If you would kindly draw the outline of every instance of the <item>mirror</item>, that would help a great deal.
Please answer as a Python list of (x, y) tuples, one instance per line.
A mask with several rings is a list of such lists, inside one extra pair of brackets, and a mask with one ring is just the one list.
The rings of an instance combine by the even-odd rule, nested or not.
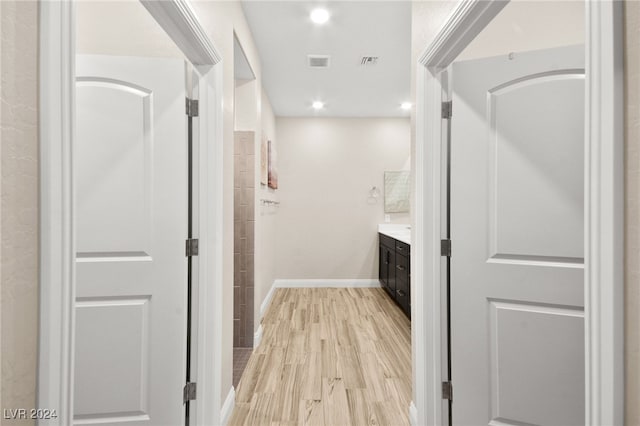
[(410, 171), (384, 171), (384, 193), (385, 199), (384, 201), (385, 213), (396, 213), (409, 212), (410, 184)]

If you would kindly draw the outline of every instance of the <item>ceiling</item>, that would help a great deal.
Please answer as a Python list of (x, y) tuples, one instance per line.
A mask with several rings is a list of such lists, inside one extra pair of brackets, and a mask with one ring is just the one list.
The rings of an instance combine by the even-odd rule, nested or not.
[[(260, 55), (262, 70), (262, 83), (277, 116), (377, 117), (409, 117), (409, 112), (401, 109), (399, 104), (410, 100), (411, 3), (406, 1), (333, 1), (322, 5), (330, 12), (330, 21), (323, 25), (316, 25), (310, 19), (310, 12), (321, 4), (317, 2), (291, 1), (243, 1), (242, 6)], [(329, 68), (315, 69), (308, 67), (307, 55), (331, 55)], [(362, 56), (375, 56), (379, 59), (375, 65), (361, 65)], [(311, 106), (314, 101), (325, 102), (323, 110), (316, 111)]]

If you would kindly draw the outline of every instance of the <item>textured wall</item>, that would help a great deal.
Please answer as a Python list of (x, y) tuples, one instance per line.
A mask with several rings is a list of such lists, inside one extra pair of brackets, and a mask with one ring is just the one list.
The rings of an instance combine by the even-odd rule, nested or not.
[(626, 99), (626, 145), (625, 149), (626, 187), (626, 227), (625, 231), (626, 239), (625, 274), (626, 352), (626, 414), (625, 425), (640, 425), (640, 358), (640, 181), (640, 1), (625, 1), (625, 77)]
[[(38, 27), (38, 4), (31, 1), (1, 1), (0, 5), (1, 11), (1, 103), (0, 124), (2, 144), (1, 149), (1, 274), (2, 326), (1, 336), (2, 358), (2, 408), (30, 408), (35, 406), (37, 353), (38, 289), (38, 115), (37, 107)], [(5, 420), (2, 424), (12, 424)]]

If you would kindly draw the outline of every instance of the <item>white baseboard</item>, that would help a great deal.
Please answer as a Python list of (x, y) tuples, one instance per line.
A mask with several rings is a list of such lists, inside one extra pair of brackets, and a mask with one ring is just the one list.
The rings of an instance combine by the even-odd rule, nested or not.
[(312, 288), (316, 287), (321, 288), (347, 288), (351, 287), (368, 288), (380, 287), (379, 280), (375, 279), (275, 279), (269, 291), (262, 302), (260, 308), (260, 318), (263, 318), (277, 288)]
[(369, 288), (380, 287), (379, 280), (375, 279), (278, 279), (274, 281), (274, 287), (279, 288)]
[(262, 324), (260, 324), (257, 331), (255, 332), (254, 337), (253, 347), (254, 349), (257, 348), (261, 341), (263, 333), (263, 329)]
[(225, 400), (221, 409), (221, 413), (220, 417), (222, 426), (226, 426), (229, 421), (235, 405), (235, 390), (233, 386), (232, 386)]
[(410, 424), (413, 426), (418, 426), (418, 416), (417, 409), (413, 401), (411, 401), (409, 408), (409, 412)]
[[(276, 289), (279, 288), (371, 288), (380, 287), (380, 282), (376, 279), (276, 279), (262, 302), (260, 308), (260, 321), (263, 317), (270, 304)], [(254, 348), (256, 348), (261, 340), (263, 331), (261, 324), (254, 335)]]
[(260, 307), (260, 318), (264, 317), (264, 313), (265, 313), (270, 303), (272, 298), (275, 291), (277, 279), (272, 285), (269, 291), (265, 297)]

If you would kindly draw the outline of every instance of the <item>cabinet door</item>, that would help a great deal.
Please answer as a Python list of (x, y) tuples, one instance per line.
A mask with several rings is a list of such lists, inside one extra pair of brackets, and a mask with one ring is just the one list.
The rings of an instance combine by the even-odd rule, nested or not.
[(396, 254), (394, 250), (386, 248), (389, 253), (389, 261), (388, 284), (387, 289), (391, 297), (395, 300), (396, 278)]
[(397, 302), (402, 308), (405, 313), (409, 316), (410, 314), (409, 270), (409, 261), (408, 257), (398, 254), (396, 255), (395, 276), (396, 277), (395, 284), (395, 298)]
[(381, 261), (380, 259), (381, 274), (384, 274), (384, 279), (382, 279), (383, 288), (387, 291), (392, 298), (394, 298), (395, 284), (395, 252), (390, 248), (385, 246), (381, 246)]
[(410, 317), (410, 296), (408, 283), (404, 282), (400, 280), (396, 280), (396, 289), (395, 291), (396, 295), (395, 299), (405, 313), (406, 315)]
[(389, 252), (388, 248), (381, 244), (379, 246), (379, 279), (381, 284), (383, 288), (388, 288), (389, 268)]

